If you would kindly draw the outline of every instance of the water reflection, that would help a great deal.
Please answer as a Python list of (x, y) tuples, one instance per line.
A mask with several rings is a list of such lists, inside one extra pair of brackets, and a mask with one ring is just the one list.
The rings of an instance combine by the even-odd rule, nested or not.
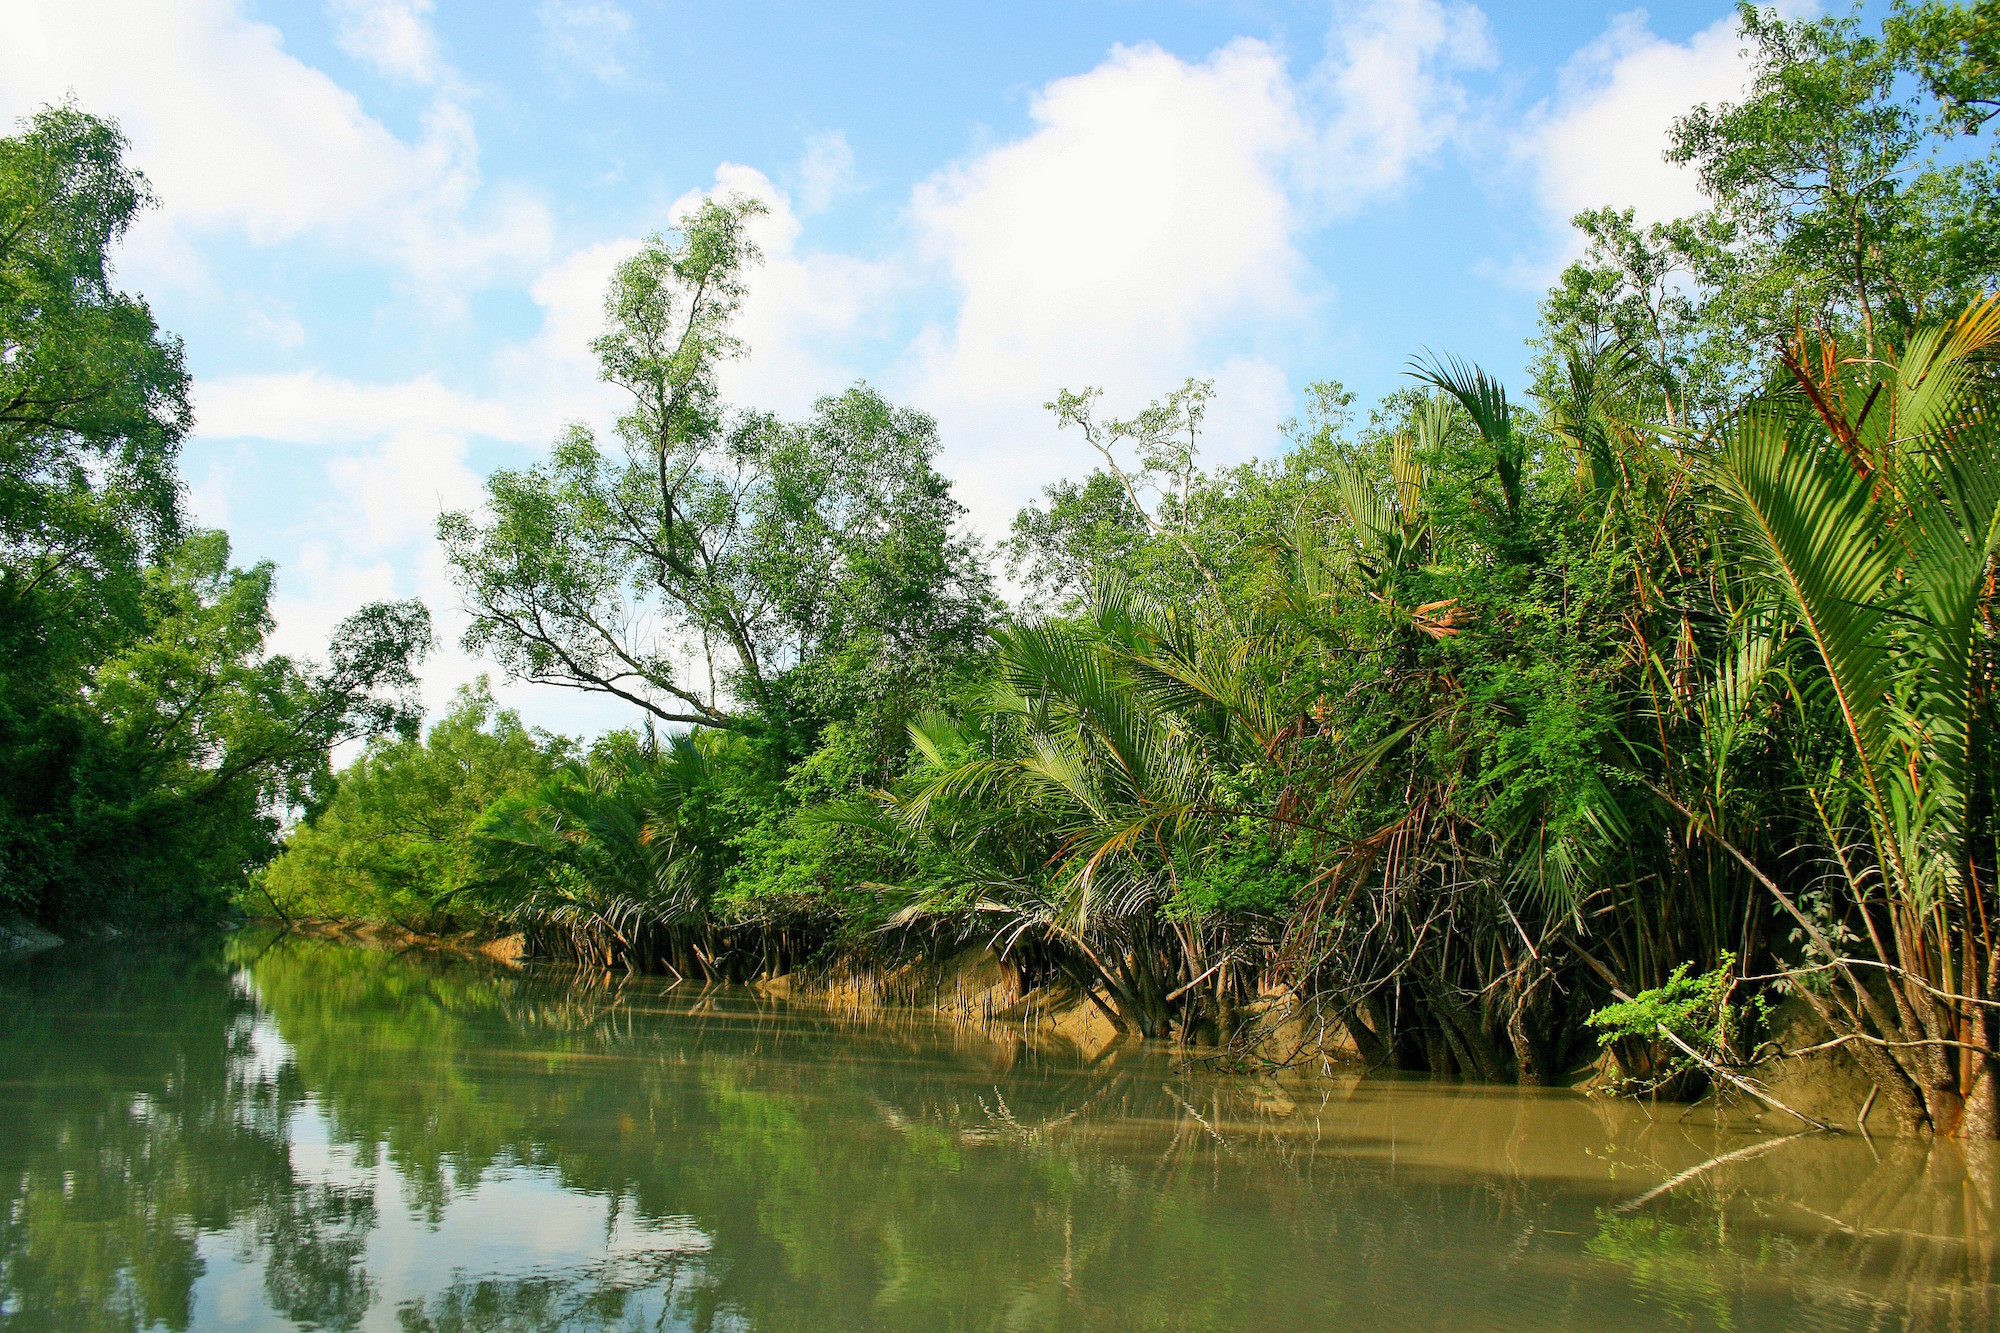
[(386, 954), (292, 936), (170, 956), (153, 949), (65, 949), (0, 971), (0, 1323), (5, 1329), (376, 1328), (389, 1330), (720, 1329), (1723, 1328), (1979, 1328), (2000, 1324), (1991, 1154), (1957, 1145), (1774, 1136), (1704, 1114), (1467, 1088), (1361, 1083), (1315, 1089), (1188, 1076), (1158, 1054), (1122, 1050), (1101, 1061), (938, 1027), (914, 1015), (861, 1023), (747, 996)]

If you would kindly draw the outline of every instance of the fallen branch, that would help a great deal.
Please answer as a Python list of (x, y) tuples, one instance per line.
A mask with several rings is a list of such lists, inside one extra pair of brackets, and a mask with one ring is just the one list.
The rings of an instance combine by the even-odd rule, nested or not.
[(1613, 1212), (1623, 1214), (1632, 1212), (1683, 1184), (1721, 1165), (1762, 1155), (1784, 1144), (1805, 1136), (1811, 1131), (1801, 1131), (1781, 1138), (1759, 1142), (1715, 1157), (1679, 1173), (1642, 1195), (1616, 1207)]
[(1199, 976), (1165, 997), (1168, 1004), (1194, 988), (1224, 966), (1230, 960), (1225, 956)]
[[(1749, 1080), (1737, 1075), (1702, 1055), (1665, 1024), (1656, 1025), (1659, 1033), (1712, 1076), (1722, 1079), (1765, 1105), (1789, 1115), (1821, 1132), (1834, 1133), (1841, 1132), (1837, 1127), (1810, 1117), (1782, 1103)], [(1619, 999), (1629, 1002), (1631, 997), (1615, 991)]]
[(1892, 1041), (1862, 1033), (1847, 1033), (1810, 1046), (1791, 1051), (1780, 1049), (1780, 1054), (1786, 1058), (1802, 1056), (1838, 1048), (1852, 1042), (1859, 1042), (1885, 1049), (1946, 1048), (1971, 1051), (1984, 1055), (1991, 1054), (1990, 1048), (1984, 1045), (1944, 1038), (1925, 1039), (1909, 1041)]

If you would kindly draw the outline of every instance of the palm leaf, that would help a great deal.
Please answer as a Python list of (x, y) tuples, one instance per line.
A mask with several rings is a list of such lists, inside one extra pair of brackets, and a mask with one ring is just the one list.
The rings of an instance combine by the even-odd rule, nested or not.
[(1715, 478), (1753, 560), (1785, 598), (1818, 649), (1859, 763), (1859, 775), (1880, 828), (1894, 825), (1890, 750), (1895, 736), (1895, 677), (1884, 597), (1897, 552), (1868, 481), (1827, 440), (1815, 421), (1781, 405), (1760, 405), (1745, 413), (1734, 425), (1715, 468)]
[(1449, 394), (1462, 406), (1494, 451), (1494, 467), (1509, 515), (1518, 515), (1522, 498), (1526, 456), (1515, 431), (1504, 385), (1477, 366), (1454, 357), (1433, 357), (1412, 362), (1411, 375)]

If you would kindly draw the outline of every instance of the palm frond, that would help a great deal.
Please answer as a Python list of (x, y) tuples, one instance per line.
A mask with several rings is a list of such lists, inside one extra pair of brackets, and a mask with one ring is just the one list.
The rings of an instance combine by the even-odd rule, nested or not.
[(1509, 515), (1518, 515), (1522, 501), (1526, 456), (1515, 430), (1504, 386), (1481, 368), (1452, 356), (1414, 359), (1410, 374), (1450, 395), (1467, 413), (1493, 450), (1495, 475), (1501, 486), (1505, 506)]

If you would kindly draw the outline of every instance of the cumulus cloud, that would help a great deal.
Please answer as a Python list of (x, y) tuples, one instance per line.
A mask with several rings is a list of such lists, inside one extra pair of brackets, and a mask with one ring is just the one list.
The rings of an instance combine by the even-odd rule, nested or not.
[[(1118, 412), (1134, 408), (1193, 373), (1219, 382), (1208, 453), (1214, 461), (1236, 460), (1271, 446), (1292, 390), (1273, 357), (1242, 342), (1246, 327), (1296, 328), (1324, 298), (1297, 242), (1324, 218), (1396, 189), (1454, 138), (1468, 98), (1456, 75), (1492, 60), (1483, 19), (1475, 8), (1429, 0), (1378, 0), (1343, 9), (1311, 74), (1298, 80), (1271, 45), (1243, 39), (1193, 62), (1151, 46), (1117, 47), (1094, 69), (1044, 86), (1030, 100), (1031, 132), (947, 166), (912, 190), (905, 240), (874, 257), (811, 249), (801, 223), (851, 181), (853, 153), (839, 132), (812, 136), (789, 194), (756, 168), (724, 162), (709, 187), (682, 195), (667, 211), (671, 223), (709, 194), (754, 196), (768, 207), (751, 229), (764, 254), (736, 328), (752, 354), (723, 371), (731, 400), (796, 416), (873, 365), (891, 390), (941, 417), (951, 468), (982, 529), (997, 534), (1042, 483), (1088, 462), (1054, 432), (1040, 405), (1064, 385), (1106, 387)], [(613, 267), (641, 243), (629, 236), (584, 248), (543, 269), (531, 291), (545, 313), (537, 336), (498, 355), (502, 382), (547, 386), (539, 401), (580, 405), (569, 414), (604, 424), (619, 406), (596, 377), (586, 344), (602, 325), (602, 294)], [(914, 340), (894, 341), (914, 313), (920, 328)]]
[(1058, 439), (1041, 405), (1062, 387), (1103, 386), (1112, 411), (1128, 412), (1191, 375), (1216, 379), (1219, 396), (1207, 450), (1212, 461), (1236, 460), (1271, 447), (1292, 394), (1268, 344), (1309, 324), (1331, 293), (1299, 249), (1308, 232), (1398, 190), (1460, 134), (1470, 99), (1460, 76), (1494, 59), (1483, 16), (1475, 7), (1436, 0), (1380, 0), (1343, 7), (1309, 76), (1295, 79), (1281, 53), (1262, 41), (1238, 40), (1195, 62), (1150, 46), (1118, 47), (1093, 70), (1046, 85), (1030, 102), (1031, 132), (945, 169), (916, 189), (910, 209), (919, 256), (942, 270), (957, 292), (950, 315), (932, 322), (904, 362), (903, 384), (945, 423), (959, 486), (984, 530), (1003, 533), (1014, 510), (1046, 480), (1089, 465), (1076, 442)]
[(546, 52), (561, 65), (580, 70), (604, 82), (617, 84), (627, 76), (633, 24), (628, 12), (612, 0), (540, 0), (536, 13)]
[[(476, 136), (467, 109), (446, 91), (433, 94), (416, 139), (401, 138), (366, 112), (354, 94), (286, 51), (278, 29), (247, 17), (236, 0), (192, 0), (174, 7), (140, 0), (71, 0), (12, 12), (0, 51), (0, 112), (12, 119), (73, 93), (86, 109), (118, 117), (164, 205), (134, 228), (133, 256), (187, 260), (195, 240), (223, 233), (265, 246), (310, 237), (397, 262), (427, 285), (476, 280), (502, 266), (534, 261), (548, 250), (550, 229), (545, 209), (534, 199), (502, 191), (481, 196)], [(408, 32), (386, 18), (375, 27), (374, 58), (406, 70), (428, 68), (423, 46), (407, 45)], [(394, 12), (421, 28), (417, 5), (355, 5), (356, 15)], [(174, 282), (175, 267), (155, 262), (147, 276)]]
[(1519, 150), (1533, 168), (1544, 208), (1563, 222), (1581, 210), (1609, 205), (1633, 208), (1642, 223), (1684, 216), (1705, 206), (1694, 171), (1664, 161), (1672, 121), (1695, 105), (1736, 99), (1744, 92), (1750, 72), (1734, 15), (1726, 16), (1681, 43), (1660, 38), (1649, 29), (1643, 12), (1621, 14), (1599, 38), (1578, 52), (1564, 68), (1557, 96), (1534, 116)]
[[(733, 327), (751, 351), (747, 358), (725, 364), (720, 372), (725, 396), (731, 402), (790, 415), (804, 414), (819, 395), (839, 391), (864, 371), (862, 351), (880, 336), (879, 322), (907, 292), (907, 271), (892, 260), (875, 260), (802, 246), (803, 224), (790, 196), (761, 171), (740, 164), (723, 163), (708, 186), (683, 193), (664, 210), (663, 226), (676, 227), (705, 197), (749, 197), (764, 203), (767, 212), (751, 221), (749, 231), (763, 258), (748, 276), (748, 294)], [(516, 428), (546, 439), (564, 422), (578, 419), (603, 430), (627, 404), (618, 390), (602, 383), (589, 344), (604, 328), (604, 301), (613, 271), (645, 243), (641, 236), (623, 236), (582, 247), (545, 266), (528, 289), (542, 315), (534, 335), (496, 351), (494, 378), (506, 406), (498, 409)]]
[(615, 267), (638, 250), (642, 239), (628, 235), (582, 247), (545, 266), (530, 284), (529, 295), (541, 311), (537, 331), (528, 339), (496, 349), (494, 380), (510, 394), (508, 413), (540, 442), (548, 440), (561, 423), (581, 419), (601, 428), (608, 425), (622, 407), (615, 390), (599, 381), (597, 363), (588, 346), (604, 329), (604, 299)]
[[(1065, 384), (1103, 384), (1131, 408), (1195, 371), (1219, 381), (1211, 456), (1234, 460), (1268, 443), (1290, 404), (1285, 375), (1268, 357), (1206, 344), (1249, 319), (1293, 320), (1311, 309), (1310, 278), (1292, 240), (1303, 223), (1292, 194), (1293, 154), (1321, 151), (1314, 127), (1300, 116), (1280, 58), (1264, 44), (1243, 41), (1194, 64), (1152, 48), (1121, 48), (1090, 73), (1050, 85), (1034, 102), (1035, 132), (946, 168), (912, 192), (907, 241), (874, 258), (806, 246), (801, 204), (756, 168), (724, 162), (709, 186), (682, 195), (667, 211), (676, 224), (705, 197), (751, 196), (767, 207), (750, 229), (763, 254), (735, 327), (751, 354), (722, 370), (728, 400), (796, 416), (874, 367), (890, 391), (937, 414), (946, 428), (947, 464), (984, 530), (1003, 533), (1015, 508), (1072, 463), (1073, 442), (1057, 440), (1040, 404)], [(532, 289), (545, 314), (538, 335), (501, 355), (507, 381), (531, 377), (564, 386), (554, 396), (596, 406), (569, 414), (603, 423), (620, 404), (585, 392), (596, 371), (586, 346), (602, 325), (602, 295), (613, 268), (642, 242), (634, 237), (593, 245), (547, 267)], [(910, 311), (940, 304), (942, 312), (910, 341), (902, 334)]]
[[(331, 635), (342, 619), (369, 602), (394, 599), (409, 595), (407, 582), (393, 562), (380, 553), (373, 558), (361, 558), (350, 548), (315, 539), (302, 544), (295, 558), (280, 569), (272, 602), (277, 626), (268, 640), (273, 650), (303, 657), (324, 658)], [(440, 702), (433, 692), (427, 691), (429, 706)]]
[(360, 548), (377, 551), (413, 544), (428, 548), (440, 512), (476, 509), (483, 500), (483, 480), (467, 464), (467, 442), (460, 432), (405, 427), (395, 430), (374, 446), (329, 459), (326, 469), (342, 530), (361, 537)]
[[(478, 507), (483, 481), (467, 460), (474, 437), (526, 445), (545, 438), (548, 421), (528, 419), (505, 404), (450, 389), (428, 376), (393, 384), (359, 382), (317, 372), (224, 378), (198, 388), (204, 437), (239, 442), (230, 456), (193, 481), (192, 499), (204, 522), (217, 522), (242, 506), (231, 503), (229, 479), (242, 466), (272, 468), (275, 451), (292, 451), (280, 466), (291, 475), (316, 479), (298, 489), (280, 519), (298, 547), (284, 563), (274, 606), (280, 624), (273, 644), (287, 652), (318, 653), (342, 617), (370, 599), (418, 595), (439, 618), (440, 635), (454, 644), (465, 625), (433, 534), (442, 510)], [(478, 669), (452, 647), (426, 673), (427, 700), (435, 706)]]
[(1483, 12), (1469, 4), (1407, 0), (1342, 6), (1328, 40), (1328, 53), (1308, 86), (1311, 97), (1326, 108), (1317, 157), (1305, 160), (1330, 205), (1346, 211), (1404, 183), (1412, 170), (1452, 140), (1466, 115), (1469, 95), (1454, 73), (1490, 67), (1497, 59)]
[(949, 169), (918, 187), (911, 208), (923, 251), (943, 265), (960, 292), (953, 320), (934, 335), (930, 375), (964, 397), (1005, 396), (1093, 364), (1099, 373), (1138, 371), (1185, 356), (1203, 327), (1251, 312), (1270, 313), (1297, 305), (1302, 265), (1292, 240), (1299, 221), (1284, 176), (1284, 154), (1300, 145), (1302, 128), (1281, 58), (1263, 43), (1239, 41), (1192, 65), (1155, 47), (1120, 48), (1091, 72), (1052, 83), (1031, 104), (1034, 132)]

